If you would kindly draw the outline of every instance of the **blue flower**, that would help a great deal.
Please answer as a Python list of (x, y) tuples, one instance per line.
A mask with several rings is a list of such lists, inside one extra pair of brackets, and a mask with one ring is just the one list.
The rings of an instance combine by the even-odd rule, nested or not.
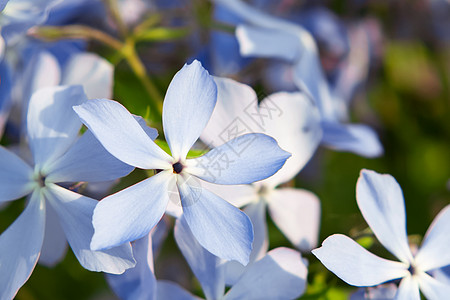
[(163, 106), (163, 124), (165, 136), (171, 151), (172, 155), (167, 154), (150, 139), (123, 106), (111, 100), (98, 100), (90, 101), (74, 108), (82, 120), (109, 152), (124, 162), (142, 169), (156, 169), (161, 170), (157, 174), (141, 182), (102, 200), (95, 209), (93, 220), (95, 232), (91, 245), (93, 250), (105, 249), (140, 238), (149, 232), (161, 218), (165, 211), (169, 201), (169, 195), (176, 198), (180, 197), (184, 215), (193, 233), (202, 246), (223, 259), (236, 260), (243, 264), (248, 262), (253, 236), (252, 224), (245, 214), (235, 207), (206, 189), (202, 188), (198, 178), (219, 184), (240, 184), (249, 183), (269, 177), (279, 170), (290, 155), (282, 150), (274, 139), (262, 134), (247, 134), (213, 149), (203, 156), (192, 159), (186, 159), (187, 153), (198, 138), (209, 120), (216, 103), (217, 93), (216, 85), (211, 77), (197, 60), (190, 65), (186, 65), (175, 75), (168, 89)]
[(298, 89), (308, 94), (315, 102), (321, 114), (323, 134), (322, 143), (334, 149), (342, 151), (350, 151), (366, 157), (373, 157), (380, 156), (383, 152), (382, 146), (376, 134), (370, 127), (359, 124), (342, 124), (340, 118), (342, 101), (337, 101), (330, 90), (320, 63), (317, 46), (311, 34), (302, 27), (296, 24), (273, 17), (259, 11), (239, 0), (213, 0), (219, 5), (223, 5), (245, 20), (246, 22), (237, 26), (236, 34), (240, 47), (241, 55), (251, 57), (263, 57), (279, 59), (288, 62), (292, 65), (293, 73), (293, 80)]
[(98, 201), (81, 195), (59, 185), (61, 183), (84, 181), (103, 181), (115, 179), (127, 175), (133, 168), (121, 162), (107, 152), (89, 131), (79, 138), (78, 134), (82, 124), (71, 107), (87, 100), (81, 86), (66, 86), (41, 89), (34, 93), (30, 101), (27, 118), (27, 133), (33, 161), (31, 165), (4, 147), (0, 147), (0, 201), (4, 202), (27, 196), (28, 203), (25, 209), (12, 225), (0, 237), (0, 291), (2, 299), (11, 299), (29, 277), (39, 257), (41, 262), (47, 265), (53, 265), (62, 259), (65, 253), (67, 240), (82, 266), (88, 270), (115, 273), (121, 273), (135, 265), (130, 244), (126, 244), (106, 251), (91, 251), (89, 246), (94, 230), (92, 223), (93, 210)]
[(345, 235), (337, 234), (330, 236), (325, 240), (320, 248), (313, 250), (313, 254), (329, 269), (348, 284), (361, 287), (378, 285), (385, 282), (397, 279), (401, 280), (395, 299), (420, 299), (419, 288), (428, 299), (446, 299), (450, 293), (450, 287), (446, 282), (442, 282), (430, 276), (429, 272), (450, 265), (450, 234), (450, 205), (446, 206), (436, 217), (427, 232), (420, 248), (414, 254), (409, 248), (406, 230), (406, 222), (404, 202), (401, 188), (392, 176), (379, 174), (373, 171), (363, 170), (357, 184), (357, 203), (365, 219), (379, 241), (386, 249), (398, 258), (400, 262), (387, 260), (374, 255)]

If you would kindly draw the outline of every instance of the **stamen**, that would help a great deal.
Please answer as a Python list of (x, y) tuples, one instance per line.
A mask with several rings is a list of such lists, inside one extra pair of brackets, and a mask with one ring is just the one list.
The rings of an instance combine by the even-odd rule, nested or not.
[(179, 162), (177, 162), (172, 165), (173, 167), (173, 171), (174, 173), (179, 174), (181, 173), (183, 169), (183, 165)]

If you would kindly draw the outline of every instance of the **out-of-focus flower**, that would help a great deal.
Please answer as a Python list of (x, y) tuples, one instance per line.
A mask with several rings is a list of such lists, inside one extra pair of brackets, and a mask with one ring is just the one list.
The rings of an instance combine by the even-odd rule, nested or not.
[[(278, 172), (265, 180), (259, 181), (251, 185), (227, 186), (205, 183), (207, 187), (231, 203), (239, 207), (246, 206), (244, 210), (252, 221), (255, 236), (250, 262), (258, 259), (266, 254), (268, 247), (268, 238), (266, 220), (266, 208), (267, 206), (274, 222), (296, 247), (304, 251), (308, 251), (316, 247), (320, 221), (320, 202), (314, 194), (305, 190), (292, 188), (275, 188), (296, 176), (313, 155), (321, 139), (321, 130), (319, 113), (309, 98), (300, 92), (290, 93), (280, 92), (268, 96), (258, 105), (257, 95), (251, 87), (225, 78), (214, 78), (218, 88), (218, 100), (211, 118), (201, 136), (201, 140), (212, 147), (217, 146), (241, 135), (252, 132), (264, 133), (274, 138), (282, 148), (292, 155)], [(230, 262), (230, 272), (226, 282), (234, 282), (243, 270), (243, 266)]]
[[(95, 209), (93, 220), (95, 232), (91, 245), (92, 249), (105, 249), (140, 238), (149, 232), (161, 218), (165, 211), (169, 201), (169, 195), (180, 197), (184, 215), (194, 235), (205, 248), (223, 259), (236, 260), (243, 264), (247, 264), (253, 239), (253, 232), (251, 222), (243, 212), (214, 194), (198, 185), (197, 178), (220, 184), (246, 184), (269, 177), (279, 170), (290, 154), (282, 150), (274, 139), (262, 134), (250, 134), (236, 138), (198, 158), (186, 159), (188, 151), (200, 135), (210, 118), (216, 103), (217, 93), (216, 85), (211, 77), (197, 60), (190, 65), (185, 65), (174, 77), (169, 87), (165, 98), (163, 110), (163, 123), (166, 140), (171, 151), (170, 156), (148, 138), (127, 110), (117, 102), (106, 100), (93, 100), (74, 108), (87, 127), (92, 131), (107, 150), (125, 163), (144, 169), (162, 170), (157, 174), (135, 185), (103, 199)], [(220, 156), (222, 165), (217, 165), (213, 160)], [(220, 174), (213, 173), (220, 166)]]
[(264, 57), (280, 59), (289, 62), (293, 68), (293, 80), (297, 87), (309, 95), (315, 102), (321, 113), (323, 127), (323, 136), (322, 143), (336, 150), (353, 152), (368, 157), (375, 157), (382, 154), (383, 148), (376, 134), (370, 127), (359, 124), (341, 124), (338, 113), (341, 109), (337, 106), (342, 105), (342, 101), (335, 101), (335, 95), (332, 95), (321, 66), (316, 43), (309, 32), (297, 25), (265, 14), (238, 0), (214, 0), (219, 5), (226, 6), (246, 21), (237, 27), (236, 34), (240, 47), (240, 51), (243, 56)]
[(450, 254), (448, 250), (450, 246), (450, 205), (446, 206), (436, 217), (427, 232), (421, 246), (414, 254), (408, 244), (404, 201), (401, 188), (392, 176), (386, 174), (382, 175), (373, 171), (363, 170), (357, 184), (357, 203), (366, 221), (382, 245), (400, 260), (400, 262), (387, 260), (374, 255), (345, 235), (337, 234), (328, 237), (323, 243), (321, 247), (312, 251), (315, 256), (331, 271), (350, 285), (359, 286), (375, 286), (396, 279), (402, 279), (396, 294), (396, 299), (420, 299), (420, 291), (429, 299), (445, 299), (450, 293), (450, 285), (446, 282), (442, 282), (430, 276), (429, 272), (450, 265)]
[(28, 195), (28, 203), (25, 209), (12, 225), (0, 237), (0, 291), (2, 299), (11, 299), (29, 277), (38, 259), (46, 265), (53, 265), (62, 259), (66, 251), (68, 241), (74, 253), (83, 267), (92, 271), (101, 271), (120, 274), (135, 264), (132, 254), (131, 246), (127, 244), (105, 251), (91, 251), (89, 246), (94, 230), (92, 223), (93, 210), (98, 201), (78, 194), (59, 185), (61, 183), (84, 181), (103, 181), (115, 179), (127, 175), (134, 168), (121, 162), (107, 152), (89, 131), (80, 137), (77, 137), (82, 124), (72, 109), (73, 105), (79, 104), (87, 100), (81, 86), (44, 88), (34, 93), (30, 101), (27, 118), (27, 131), (33, 162), (31, 166), (16, 155), (0, 146), (0, 202), (9, 201)]

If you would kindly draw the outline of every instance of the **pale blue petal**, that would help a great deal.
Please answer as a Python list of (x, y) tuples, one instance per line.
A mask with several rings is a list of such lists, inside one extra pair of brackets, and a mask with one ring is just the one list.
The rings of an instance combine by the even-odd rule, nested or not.
[(292, 62), (299, 58), (303, 49), (299, 39), (295, 35), (290, 32), (277, 29), (256, 27), (257, 26), (242, 25), (238, 25), (236, 29), (236, 37), (239, 43), (240, 51), (241, 55), (247, 57), (265, 57), (282, 59), (287, 61)]
[(415, 265), (423, 271), (428, 271), (434, 269), (441, 268), (450, 265), (450, 213), (450, 205), (447, 205), (435, 218), (433, 222), (430, 226), (425, 236), (420, 249), (415, 257)]
[(110, 153), (122, 161), (130, 165), (145, 169), (165, 169), (171, 167), (172, 158), (153, 142), (132, 115), (119, 103), (115, 101), (103, 99), (94, 99), (73, 108), (80, 117), (83, 122)]
[(319, 235), (320, 219), (321, 212), (320, 201), (316, 195), (306, 190), (290, 188), (280, 188), (273, 191), (267, 196), (269, 211), (273, 221), (281, 231), (291, 242), (294, 246), (303, 251), (309, 251), (317, 245)]
[(240, 299), (258, 300), (265, 299), (294, 299), (303, 294), (306, 286), (307, 268), (302, 259), (300, 253), (294, 250), (286, 248), (277, 248), (267, 253), (262, 259), (249, 266), (246, 271), (235, 285), (230, 290), (224, 298), (225, 300)]
[(438, 300), (447, 299), (450, 294), (450, 285), (445, 282), (441, 282), (432, 277), (426, 273), (418, 273), (418, 282), (420, 289), (425, 296), (429, 300)]
[(248, 184), (269, 177), (279, 170), (290, 156), (290, 154), (280, 148), (274, 139), (264, 134), (256, 133), (250, 133), (238, 137), (221, 146), (214, 148), (206, 154), (197, 158), (188, 160), (186, 171), (206, 181), (219, 184)]
[(179, 175), (177, 185), (179, 190), (185, 218), (193, 234), (201, 245), (214, 255), (226, 260), (236, 260), (245, 266), (248, 263), (251, 250), (252, 249), (253, 233), (252, 225), (249, 218), (240, 210), (219, 197), (198, 185), (197, 185), (194, 177), (184, 178)]
[(165, 136), (175, 160), (184, 159), (194, 143), (199, 137), (208, 122), (210, 118), (216, 103), (217, 93), (217, 87), (209, 73), (201, 66), (201, 63), (196, 60), (189, 65), (186, 64), (173, 78), (168, 88), (163, 105), (163, 124)]
[(200, 300), (200, 298), (191, 294), (185, 290), (177, 284), (169, 281), (162, 280), (158, 280), (157, 283), (157, 299), (160, 300)]
[(333, 122), (323, 122), (322, 125), (324, 134), (323, 136), (322, 143), (335, 150), (352, 152), (359, 155), (370, 158), (381, 156), (384, 152), (383, 147), (375, 131), (371, 128), (367, 126), (359, 124), (341, 124)]
[(387, 260), (379, 257), (369, 252), (354, 241), (346, 236), (339, 234), (334, 234), (326, 239), (322, 244), (322, 247), (312, 250), (312, 252), (322, 263), (326, 267), (344, 281), (351, 285), (358, 286), (372, 286), (380, 284), (393, 279), (401, 278), (409, 275), (408, 265), (398, 262)]
[(263, 181), (265, 185), (275, 186), (288, 181), (298, 174), (314, 154), (322, 138), (322, 131), (320, 121), (320, 115), (318, 109), (304, 93), (297, 92), (293, 93), (279, 92), (268, 96), (259, 104), (259, 112), (261, 116), (268, 116), (261, 120), (260, 123), (264, 133), (274, 138), (282, 149), (288, 152), (292, 155), (278, 172)]
[(80, 181), (95, 182), (100, 182), (113, 180), (127, 175), (135, 168), (124, 163), (109, 153), (95, 137), (89, 129), (84, 133), (66, 153), (51, 164), (46, 167), (44, 172), (47, 174), (47, 179), (51, 182), (76, 182)]
[(85, 268), (91, 271), (104, 272), (116, 274), (121, 274), (127, 269), (134, 267), (135, 263), (132, 253), (131, 245), (128, 243), (121, 246), (103, 251), (91, 251), (89, 246), (94, 230), (92, 223), (92, 215), (95, 207), (98, 201), (81, 195), (56, 185), (47, 183), (47, 187), (44, 191), (45, 197), (53, 207), (58, 215), (63, 229), (71, 248), (81, 265)]
[(225, 284), (223, 270), (220, 266), (221, 262), (221, 259), (207, 251), (206, 249), (201, 246), (192, 233), (185, 219), (182, 217), (176, 220), (174, 232), (175, 238), (178, 246), (194, 274), (199, 281), (201, 285), (206, 298), (209, 299), (219, 299), (223, 296), (225, 288)]
[(409, 275), (404, 278), (401, 281), (395, 297), (396, 300), (419, 300), (421, 299), (419, 290), (419, 286), (417, 280), (413, 277)]
[(0, 202), (12, 200), (20, 198), (30, 193), (34, 189), (33, 178), (33, 171), (29, 165), (16, 155), (0, 145)]
[(39, 259), (39, 263), (48, 267), (52, 267), (63, 260), (66, 254), (68, 246), (67, 240), (63, 229), (60, 223), (59, 218), (52, 205), (46, 205), (45, 233), (42, 247), (41, 252)]
[(33, 93), (42, 88), (47, 87), (58, 86), (61, 79), (61, 73), (59, 64), (55, 56), (49, 52), (44, 50), (33, 54), (26, 67), (23, 73), (23, 83), (21, 84), (22, 102), (22, 118), (25, 131), (26, 127), (26, 122), (29, 104), (29, 102)]
[(146, 122), (145, 119), (140, 116), (134, 115), (133, 114), (134, 119), (138, 122), (141, 127), (149, 137), (153, 140), (155, 140), (158, 136), (158, 131), (154, 128), (149, 127)]
[(213, 77), (217, 87), (217, 102), (211, 117), (200, 137), (202, 141), (210, 147), (217, 147), (229, 141), (242, 134), (256, 132), (260, 132), (261, 128), (254, 120), (259, 120), (258, 109), (258, 98), (254, 90), (249, 86), (227, 78)]
[(13, 84), (12, 71), (8, 63), (4, 59), (3, 61), (2, 52), (3, 40), (0, 34), (0, 76), (1, 80), (0, 89), (0, 139), (4, 132), (5, 127), (10, 111), (11, 107), (13, 103), (11, 96), (11, 92)]
[(254, 201), (257, 201), (259, 197), (258, 192), (258, 187), (255, 185), (244, 184), (242, 185), (228, 185), (216, 184), (212, 183), (199, 179), (202, 186), (238, 208), (242, 207)]
[(46, 163), (50, 163), (65, 153), (70, 146), (75, 140), (82, 125), (79, 119), (72, 109), (72, 105), (77, 105), (87, 100), (81, 86), (60, 86), (58, 87), (50, 87), (41, 89), (34, 93), (30, 100), (27, 118), (27, 129), (29, 141), (35, 164), (43, 167)]
[(45, 219), (45, 209), (44, 202), (41, 200), (39, 191), (35, 191), (31, 197), (28, 205), (22, 213), (10, 227), (0, 235), (0, 265), (2, 270), (0, 273), (0, 283), (1, 299), (13, 299), (15, 295), (22, 285), (27, 281), (33, 270), (39, 257), (44, 235)]
[(103, 58), (93, 53), (84, 52), (73, 55), (67, 63), (62, 74), (61, 85), (82, 85), (88, 99), (107, 98), (111, 98), (113, 89), (114, 66)]
[(149, 233), (152, 228), (157, 224), (163, 215), (169, 200), (168, 187), (174, 179), (171, 171), (164, 171), (147, 179), (103, 199), (99, 202), (94, 211), (93, 222), (95, 232), (91, 244), (91, 249), (96, 250), (107, 249), (128, 242), (138, 239)]
[[(252, 223), (254, 231), (254, 240), (252, 246), (252, 251), (250, 255), (249, 264), (250, 264), (263, 257), (268, 252), (269, 240), (266, 221), (266, 204), (264, 200), (260, 199), (259, 201), (251, 203), (245, 207), (244, 211), (250, 219)], [(235, 284), (245, 271), (246, 267), (245, 267), (236, 261), (228, 261), (224, 263), (225, 276), (226, 284), (231, 286)]]
[(138, 300), (142, 299), (151, 300), (157, 300), (156, 296), (157, 290), (153, 267), (152, 239), (148, 237), (151, 235), (147, 235), (142, 238), (132, 243), (133, 247), (133, 254), (136, 261), (136, 265), (134, 268), (126, 270), (122, 275), (107, 274), (106, 278), (111, 288), (120, 299), (129, 300)]
[(361, 213), (381, 244), (399, 259), (406, 263), (412, 262), (412, 255), (409, 247), (406, 230), (406, 220), (404, 202), (402, 191), (399, 185), (393, 177), (387, 174), (379, 174), (373, 171), (367, 170), (362, 170), (357, 183), (356, 194), (357, 202)]

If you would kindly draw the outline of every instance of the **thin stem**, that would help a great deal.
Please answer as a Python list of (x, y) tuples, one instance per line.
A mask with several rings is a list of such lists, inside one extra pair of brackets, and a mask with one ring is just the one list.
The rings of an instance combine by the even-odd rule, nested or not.
[(119, 10), (117, 3), (117, 0), (103, 0), (103, 1), (108, 8), (110, 12), (111, 16), (114, 20), (116, 24), (120, 34), (123, 38), (128, 36), (128, 29), (121, 16)]

